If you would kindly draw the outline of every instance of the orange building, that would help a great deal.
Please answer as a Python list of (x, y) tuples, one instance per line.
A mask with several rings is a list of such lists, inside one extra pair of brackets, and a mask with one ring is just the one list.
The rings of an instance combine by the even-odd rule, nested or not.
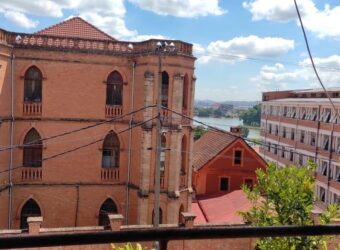
[(226, 132), (225, 133), (208, 130), (201, 138), (194, 143), (193, 162), (193, 186), (198, 196), (203, 196), (220, 195), (240, 189), (241, 185), (244, 184), (251, 186), (255, 183), (256, 179), (255, 170), (259, 168), (266, 169), (266, 163), (238, 134)]
[[(156, 135), (155, 120), (147, 121), (157, 115), (156, 109), (148, 106), (156, 104), (158, 84), (159, 53), (156, 49), (157, 40), (130, 43), (116, 40), (80, 18), (76, 17), (32, 34), (25, 34), (0, 30), (0, 211), (0, 228), (26, 228), (26, 217), (40, 215), (44, 218), (43, 227), (57, 227), (107, 225), (107, 213), (119, 213), (124, 215), (127, 224), (151, 224), (154, 198), (154, 180)], [(163, 108), (161, 115), (163, 122), (163, 147), (167, 149), (162, 151), (161, 185), (160, 206), (162, 223), (177, 223), (179, 211), (190, 211), (191, 199), (191, 155), (179, 153), (183, 151), (190, 151), (193, 145), (191, 123)], [(194, 58), (192, 54), (192, 45), (181, 41), (167, 41), (175, 50), (162, 56), (162, 105), (189, 116), (193, 115), (194, 75)], [(66, 131), (77, 131), (65, 134)]]

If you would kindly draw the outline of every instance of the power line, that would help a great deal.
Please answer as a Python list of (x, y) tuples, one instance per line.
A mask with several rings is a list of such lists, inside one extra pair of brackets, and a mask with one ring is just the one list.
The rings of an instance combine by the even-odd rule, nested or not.
[(322, 81), (319, 75), (314, 62), (309, 45), (309, 44), (306, 33), (304, 27), (302, 19), (300, 13), (296, 0), (294, 0), (294, 2), (295, 6), (299, 21), (301, 25), (302, 30), (306, 46), (308, 53), (312, 66), (313, 69), (318, 81), (332, 106), (335, 112), (337, 117), (339, 117), (339, 114), (337, 109), (336, 108), (334, 103), (331, 98)]
[[(106, 138), (102, 138), (97, 140), (96, 140), (86, 144), (76, 147), (66, 151), (43, 158), (40, 162), (47, 161), (61, 156), (78, 150), (89, 146), (104, 140)], [(147, 120), (133, 125), (116, 133), (116, 134), (120, 134), (129, 130), (135, 127), (140, 126), (153, 120), (157, 118), (158, 116), (152, 118)], [(3, 173), (14, 170), (24, 167), (23, 163), (22, 165), (1, 171), (0, 170), (0, 174)]]
[(106, 123), (115, 121), (131, 115), (138, 112), (148, 108), (155, 107), (155, 105), (148, 105), (150, 106), (145, 106), (141, 108), (131, 112), (127, 113), (123, 115), (119, 116), (100, 122), (90, 125), (72, 130), (55, 135), (43, 138), (37, 141), (35, 141), (28, 143), (19, 145), (15, 145), (0, 149), (0, 152), (5, 151), (16, 148), (21, 147), (29, 146), (33, 144), (39, 143), (45, 141), (60, 137), (74, 133), (82, 131), (95, 127), (99, 126)]

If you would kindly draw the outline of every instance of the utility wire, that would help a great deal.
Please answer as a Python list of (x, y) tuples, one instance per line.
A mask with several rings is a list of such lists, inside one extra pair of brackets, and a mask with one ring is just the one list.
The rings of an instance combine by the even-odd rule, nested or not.
[(319, 75), (314, 62), (309, 45), (309, 44), (306, 33), (304, 27), (302, 19), (300, 13), (296, 0), (294, 0), (295, 7), (302, 30), (306, 46), (308, 53), (313, 69), (318, 81), (320, 84), (323, 90), (330, 102), (335, 112), (337, 117), (339, 117), (339, 114), (337, 109), (336, 108), (334, 103), (331, 98), (322, 81)]
[[(97, 143), (104, 140), (106, 138), (102, 138), (97, 140), (96, 140), (86, 144), (79, 146), (63, 152), (46, 157), (41, 160), (41, 162), (50, 160), (67, 154), (78, 150), (89, 146)], [(129, 130), (135, 127), (140, 126), (157, 118), (158, 116), (152, 118), (147, 120), (133, 125), (116, 133), (116, 134), (120, 134)], [(19, 165), (21, 166), (14, 167), (10, 169), (5, 169), (7, 170), (0, 171), (0, 174), (3, 173), (14, 170), (24, 167), (24, 165)]]
[(120, 116), (115, 117), (107, 120), (90, 125), (72, 130), (55, 135), (48, 137), (43, 138), (37, 141), (32, 141), (32, 142), (19, 145), (15, 145), (4, 148), (0, 148), (0, 152), (5, 151), (16, 148), (20, 147), (24, 147), (29, 146), (33, 144), (41, 143), (41, 142), (49, 140), (67, 135), (78, 132), (82, 131), (95, 127), (99, 126), (103, 124), (115, 121), (121, 119), (125, 117), (141, 111), (148, 108), (155, 107), (155, 105), (149, 105), (136, 110), (125, 114)]

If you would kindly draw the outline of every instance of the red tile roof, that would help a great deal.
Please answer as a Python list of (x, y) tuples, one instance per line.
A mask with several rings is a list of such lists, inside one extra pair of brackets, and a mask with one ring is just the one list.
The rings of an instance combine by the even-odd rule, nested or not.
[(74, 17), (57, 24), (44, 29), (35, 33), (35, 34), (55, 36), (79, 38), (93, 40), (91, 39), (102, 40), (106, 40), (115, 41), (115, 39), (97, 28), (83, 19), (79, 17)]
[(208, 162), (224, 149), (237, 139), (240, 138), (233, 134), (225, 131), (225, 133), (212, 131), (213, 130), (208, 130), (203, 136), (194, 143), (193, 158), (193, 166), (196, 171), (201, 168)]
[[(242, 218), (238, 213), (238, 211), (248, 211), (252, 206), (250, 202), (247, 198), (245, 193), (241, 190), (237, 190), (230, 193), (220, 196), (216, 197), (204, 198), (197, 198), (197, 201), (193, 201), (192, 206), (192, 210), (197, 216), (194, 222), (195, 224), (214, 223), (237, 224), (243, 224), (244, 222)], [(203, 214), (203, 219), (201, 218)]]

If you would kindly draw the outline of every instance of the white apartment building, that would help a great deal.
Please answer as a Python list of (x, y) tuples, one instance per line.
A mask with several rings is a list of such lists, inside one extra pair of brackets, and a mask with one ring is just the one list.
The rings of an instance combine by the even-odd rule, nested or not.
[(340, 88), (332, 88), (328, 90), (338, 112), (335, 112), (329, 100), (324, 92), (320, 89), (312, 89), (289, 91), (283, 91), (267, 92), (263, 93), (262, 103), (261, 126), (261, 135), (264, 143), (260, 150), (260, 154), (265, 160), (274, 162), (281, 166), (292, 164), (299, 166), (303, 166), (310, 160), (317, 164), (316, 179), (316, 193), (319, 205), (324, 206), (331, 203), (340, 203), (340, 114), (340, 95)]

